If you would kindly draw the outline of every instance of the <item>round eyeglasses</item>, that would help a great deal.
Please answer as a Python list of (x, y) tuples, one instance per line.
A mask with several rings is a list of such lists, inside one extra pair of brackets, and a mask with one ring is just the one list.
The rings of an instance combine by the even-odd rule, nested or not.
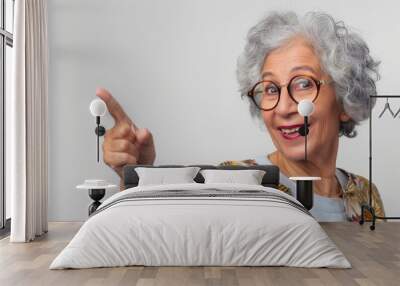
[(329, 82), (325, 80), (317, 80), (310, 76), (300, 75), (301, 76), (296, 76), (291, 79), (288, 84), (284, 85), (279, 85), (272, 81), (268, 80), (264, 80), (257, 83), (254, 86), (248, 93), (248, 95), (259, 109), (266, 111), (269, 111), (275, 108), (278, 104), (280, 99), (281, 91), (282, 87), (286, 86), (289, 95), (292, 100), (298, 104), (301, 100), (309, 100), (313, 102), (317, 99), (319, 92), (321, 84), (328, 84)]

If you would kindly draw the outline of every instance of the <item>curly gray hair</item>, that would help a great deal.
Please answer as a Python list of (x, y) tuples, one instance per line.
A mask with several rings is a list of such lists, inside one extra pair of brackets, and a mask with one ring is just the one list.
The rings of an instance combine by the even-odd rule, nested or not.
[[(283, 45), (291, 38), (298, 35), (305, 37), (312, 45), (319, 57), (323, 71), (330, 75), (333, 81), (337, 99), (343, 106), (345, 112), (352, 118), (348, 122), (340, 122), (339, 136), (356, 137), (355, 127), (361, 121), (369, 117), (369, 95), (376, 95), (376, 87), (375, 82), (379, 79), (378, 66), (380, 62), (373, 59), (370, 55), (368, 46), (360, 36), (351, 31), (340, 21), (335, 21), (329, 14), (318, 12), (310, 12), (300, 18), (293, 12), (272, 12), (250, 29), (247, 36), (247, 41), (244, 51), (239, 57), (237, 65), (237, 77), (239, 82), (241, 96), (247, 98), (247, 93), (261, 78), (261, 72), (265, 59), (271, 51)], [(261, 118), (260, 111), (249, 100), (251, 116)], [(371, 105), (375, 105), (375, 99), (371, 100)]]

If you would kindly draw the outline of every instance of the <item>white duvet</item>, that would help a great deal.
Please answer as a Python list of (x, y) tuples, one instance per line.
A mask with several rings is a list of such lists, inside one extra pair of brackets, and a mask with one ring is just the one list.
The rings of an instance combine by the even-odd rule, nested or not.
[(96, 213), (85, 222), (71, 241), (50, 265), (50, 269), (104, 267), (135, 265), (159, 266), (279, 266), (350, 268), (350, 264), (344, 256), (312, 216), (288, 203), (283, 203), (279, 200), (248, 197), (198, 197), (182, 196), (123, 200), (131, 195), (136, 195), (140, 192), (177, 190), (207, 193), (207, 188), (216, 191), (261, 191), (294, 203), (299, 204), (294, 198), (274, 189), (261, 186), (232, 184), (194, 184), (183, 184), (135, 187), (116, 194), (104, 201)]

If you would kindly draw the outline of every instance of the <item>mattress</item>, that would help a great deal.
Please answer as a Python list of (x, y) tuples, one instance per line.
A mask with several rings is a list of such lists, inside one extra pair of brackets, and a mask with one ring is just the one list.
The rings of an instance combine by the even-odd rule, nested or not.
[(95, 213), (90, 216), (70, 242), (52, 262), (50, 269), (129, 266), (133, 265), (156, 266), (277, 266), (351, 268), (350, 264), (343, 254), (307, 210), (294, 198), (273, 188), (255, 185), (225, 184), (207, 184), (191, 183), (182, 184), (147, 186), (137, 186), (116, 194), (105, 200)]

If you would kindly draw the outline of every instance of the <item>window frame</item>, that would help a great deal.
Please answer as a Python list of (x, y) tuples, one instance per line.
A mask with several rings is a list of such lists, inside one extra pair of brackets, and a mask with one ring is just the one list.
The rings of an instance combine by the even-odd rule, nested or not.
[[(6, 72), (6, 50), (7, 46), (13, 48), (13, 34), (6, 30), (6, 26), (7, 16), (6, 6), (6, 0), (0, 0), (1, 9), (0, 34), (0, 62), (2, 63), (0, 69), (0, 119), (1, 119), (0, 126), (0, 238), (10, 232), (10, 223), (11, 219), (6, 219), (6, 199), (5, 176), (5, 125), (5, 106), (6, 84), (5, 80)], [(14, 19), (14, 14), (15, 0), (11, 0), (13, 5), (11, 18), (12, 16)]]

